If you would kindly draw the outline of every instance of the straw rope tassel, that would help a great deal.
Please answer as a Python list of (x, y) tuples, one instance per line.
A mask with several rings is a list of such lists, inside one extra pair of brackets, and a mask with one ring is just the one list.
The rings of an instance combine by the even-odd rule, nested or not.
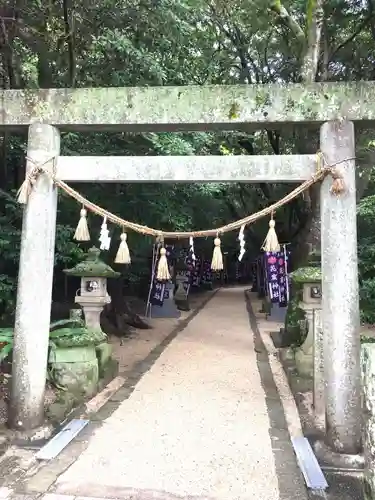
[(278, 252), (280, 251), (280, 247), (275, 229), (275, 222), (272, 215), (271, 214), (271, 219), (269, 222), (269, 229), (265, 240), (263, 244), (262, 249), (267, 252)]
[(342, 175), (338, 170), (334, 168), (335, 169), (331, 169), (331, 175), (333, 180), (332, 184), (330, 188), (330, 193), (336, 196), (338, 196), (341, 194), (345, 192), (346, 188), (344, 180)]
[(160, 256), (158, 264), (157, 272), (157, 276), (156, 277), (158, 281), (167, 281), (171, 279), (170, 273), (169, 272), (168, 263), (166, 255), (166, 250), (163, 245), (160, 250)]
[(221, 241), (219, 237), (217, 236), (214, 241), (214, 247), (212, 260), (211, 265), (211, 270), (215, 271), (219, 271), (223, 270), (223, 258), (221, 250)]
[(74, 236), (75, 241), (90, 241), (90, 236), (87, 221), (87, 212), (85, 208), (82, 208), (80, 212), (80, 219), (77, 226)]
[[(106, 217), (110, 222), (148, 236), (159, 236), (178, 239), (192, 237), (211, 237), (216, 234), (224, 234), (238, 229), (242, 226), (252, 223), (265, 216), (271, 214), (271, 219), (274, 211), (295, 199), (316, 183), (322, 181), (328, 174), (334, 179), (330, 190), (333, 195), (339, 195), (347, 189), (343, 175), (336, 166), (349, 161), (354, 161), (355, 157), (342, 158), (330, 166), (322, 154), (318, 151), (317, 171), (308, 179), (291, 192), (270, 206), (229, 224), (213, 229), (194, 231), (165, 232), (123, 219), (93, 203), (63, 181), (55, 177), (55, 164), (51, 173), (44, 165), (52, 160), (50, 159), (43, 164), (37, 165), (31, 158), (26, 159), (35, 165), (26, 176), (25, 180), (18, 193), (19, 202), (24, 203), (27, 199), (37, 178), (40, 173), (46, 174), (55, 185), (83, 206), (82, 213), (86, 214), (85, 206), (93, 213), (102, 217)], [(86, 219), (79, 222), (75, 236), (78, 241), (89, 241), (89, 235)], [(269, 233), (275, 230), (273, 219)], [(274, 247), (279, 248), (278, 242)], [(267, 245), (268, 236), (264, 244)]]
[(32, 180), (31, 182), (30, 176), (26, 176), (26, 177), (20, 188), (17, 193), (17, 199), (18, 203), (26, 205), (28, 201), (33, 185)]
[(121, 241), (119, 247), (115, 260), (115, 263), (120, 264), (130, 264), (131, 260), (129, 248), (127, 242), (127, 233), (123, 232), (120, 237)]

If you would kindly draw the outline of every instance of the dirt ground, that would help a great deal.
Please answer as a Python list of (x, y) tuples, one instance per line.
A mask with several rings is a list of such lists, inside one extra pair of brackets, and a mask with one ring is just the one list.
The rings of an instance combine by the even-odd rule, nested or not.
[[(189, 301), (191, 310), (187, 312), (181, 311), (181, 317), (178, 319), (168, 319), (160, 318), (156, 319), (146, 318), (146, 321), (153, 327), (148, 330), (138, 330), (131, 336), (123, 340), (123, 346), (120, 345), (120, 340), (114, 337), (110, 338), (110, 342), (113, 347), (113, 357), (119, 362), (119, 375), (132, 370), (133, 366), (143, 359), (170, 334), (173, 329), (178, 327), (181, 322), (192, 314), (212, 292), (203, 292), (190, 297)], [(140, 307), (133, 307), (139, 314), (142, 308)]]
[[(113, 357), (119, 362), (119, 374), (125, 373), (131, 370), (136, 363), (142, 360), (151, 352), (153, 348), (160, 344), (180, 322), (187, 318), (206, 299), (208, 294), (213, 292), (204, 292), (190, 296), (190, 304), (191, 310), (188, 312), (181, 312), (181, 317), (178, 319), (157, 319), (145, 318), (152, 328), (148, 330), (134, 330), (134, 333), (130, 336), (123, 339), (123, 345), (120, 345), (120, 340), (115, 337), (110, 337), (109, 341), (113, 347)], [(8, 406), (10, 398), (11, 382), (11, 373), (0, 373), (0, 446), (9, 439), (9, 431), (6, 425), (8, 417)], [(49, 407), (58, 399), (58, 390), (47, 382), (45, 397), (45, 409), (47, 413)], [(126, 297), (133, 310), (142, 317), (145, 310), (145, 303), (141, 300), (135, 297)], [(9, 372), (12, 370), (9, 365), (5, 371)]]

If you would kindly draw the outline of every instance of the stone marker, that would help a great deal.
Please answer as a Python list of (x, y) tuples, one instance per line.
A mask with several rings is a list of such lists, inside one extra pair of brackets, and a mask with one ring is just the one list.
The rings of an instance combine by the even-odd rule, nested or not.
[(190, 310), (188, 299), (189, 291), (190, 287), (189, 278), (189, 271), (178, 271), (176, 274), (176, 281), (177, 289), (175, 293), (175, 297), (174, 298), (178, 308), (186, 311)]
[(270, 313), (268, 317), (269, 320), (277, 322), (284, 323), (287, 309), (286, 307), (282, 307), (277, 303), (272, 303), (270, 309)]
[(157, 305), (151, 304), (151, 318), (178, 318), (181, 316), (181, 312), (178, 310), (174, 301), (174, 283), (166, 283), (164, 293), (164, 299), (162, 307)]

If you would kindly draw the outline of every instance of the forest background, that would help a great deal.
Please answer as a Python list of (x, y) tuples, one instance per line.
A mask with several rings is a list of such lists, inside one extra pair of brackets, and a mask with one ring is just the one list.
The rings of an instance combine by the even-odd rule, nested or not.
[[(3, 89), (24, 89), (75, 87), (96, 87), (279, 83), (375, 80), (375, 0), (150, 0), (17, 0), (6, 2), (0, 4), (0, 84)], [(216, 227), (262, 209), (293, 189), (293, 185), (283, 184), (99, 184), (77, 185), (79, 190), (93, 202), (129, 220), (166, 230), (186, 230)], [(62, 134), (62, 155), (223, 155), (296, 154), (314, 153), (318, 150), (319, 130), (294, 129), (209, 133), (102, 133), (80, 134), (71, 132)], [(15, 195), (24, 178), (27, 135), (2, 132), (0, 136), (0, 316), (7, 322), (14, 312), (19, 258), (22, 209), (15, 201)], [(364, 128), (356, 128), (359, 274), (362, 322), (375, 324), (375, 131)], [(320, 249), (319, 187), (314, 188), (276, 213), (279, 241), (290, 243), (295, 265), (304, 262), (309, 244)], [(78, 220), (80, 206), (62, 194), (59, 199), (55, 265), (54, 300), (67, 298), (61, 270), (78, 262), (87, 248), (76, 244), (72, 238)], [(134, 263), (123, 272), (130, 292), (143, 294), (150, 278), (150, 256), (152, 240), (130, 232), (129, 241)], [(246, 229), (246, 259), (256, 259), (267, 230), (268, 220), (264, 219)], [(235, 263), (238, 252), (237, 234), (224, 236), (222, 245), (231, 263)], [(112, 243), (107, 262), (112, 263), (119, 244), (120, 228), (111, 227)], [(211, 240), (196, 241), (196, 251), (211, 257), (213, 244)], [(90, 217), (90, 228), (94, 244), (99, 236), (101, 219)]]

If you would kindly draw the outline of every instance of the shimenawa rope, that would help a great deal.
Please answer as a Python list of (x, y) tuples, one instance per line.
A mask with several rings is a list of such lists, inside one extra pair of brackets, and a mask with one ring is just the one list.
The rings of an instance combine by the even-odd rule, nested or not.
[[(19, 203), (23, 204), (27, 203), (28, 196), (37, 177), (41, 173), (45, 173), (50, 176), (51, 180), (67, 194), (74, 199), (85, 208), (96, 214), (106, 218), (113, 223), (122, 227), (127, 228), (139, 233), (155, 237), (174, 238), (205, 237), (214, 236), (237, 230), (243, 225), (250, 224), (263, 217), (271, 214), (300, 195), (314, 184), (324, 179), (327, 175), (331, 175), (333, 179), (333, 183), (331, 187), (332, 194), (341, 194), (345, 189), (342, 174), (335, 168), (337, 164), (356, 159), (354, 158), (346, 158), (338, 162), (333, 166), (328, 166), (324, 157), (320, 151), (317, 155), (318, 168), (311, 178), (307, 180), (280, 200), (256, 213), (247, 216), (241, 219), (215, 229), (178, 232), (164, 231), (135, 223), (121, 218), (91, 202), (63, 181), (56, 178), (55, 175), (43, 167), (49, 162), (47, 161), (40, 165), (36, 164), (27, 175), (24, 182), (17, 195)], [(29, 161), (34, 163), (32, 159), (28, 158)]]
[[(345, 187), (342, 174), (335, 168), (338, 164), (356, 159), (352, 157), (343, 159), (329, 166), (323, 154), (318, 151), (317, 156), (317, 170), (311, 177), (291, 192), (273, 204), (255, 213), (238, 220), (215, 229), (192, 231), (165, 231), (159, 230), (123, 219), (91, 202), (63, 181), (56, 178), (56, 156), (39, 164), (27, 156), (27, 161), (34, 165), (27, 174), (18, 194), (18, 203), (27, 204), (28, 198), (39, 174), (44, 173), (48, 175), (54, 184), (82, 205), (80, 221), (75, 235), (77, 240), (87, 241), (89, 237), (86, 215), (86, 209), (102, 217), (123, 228), (122, 238), (123, 256), (117, 260), (126, 263), (130, 263), (129, 252), (126, 241), (125, 228), (147, 235), (156, 237), (162, 242), (167, 238), (175, 238), (204, 237), (215, 236), (214, 252), (211, 266), (213, 270), (223, 270), (223, 262), (220, 245), (220, 235), (240, 228), (254, 222), (263, 217), (271, 214), (270, 229), (262, 247), (268, 251), (276, 251), (278, 246), (277, 238), (274, 227), (273, 215), (276, 210), (293, 200), (316, 183), (322, 180), (328, 175), (332, 175), (333, 181), (330, 190), (332, 194), (339, 195), (345, 191)], [(161, 244), (158, 274), (161, 280), (167, 280), (169, 275), (164, 244)], [(51, 160), (53, 163), (51, 172), (45, 167)]]

